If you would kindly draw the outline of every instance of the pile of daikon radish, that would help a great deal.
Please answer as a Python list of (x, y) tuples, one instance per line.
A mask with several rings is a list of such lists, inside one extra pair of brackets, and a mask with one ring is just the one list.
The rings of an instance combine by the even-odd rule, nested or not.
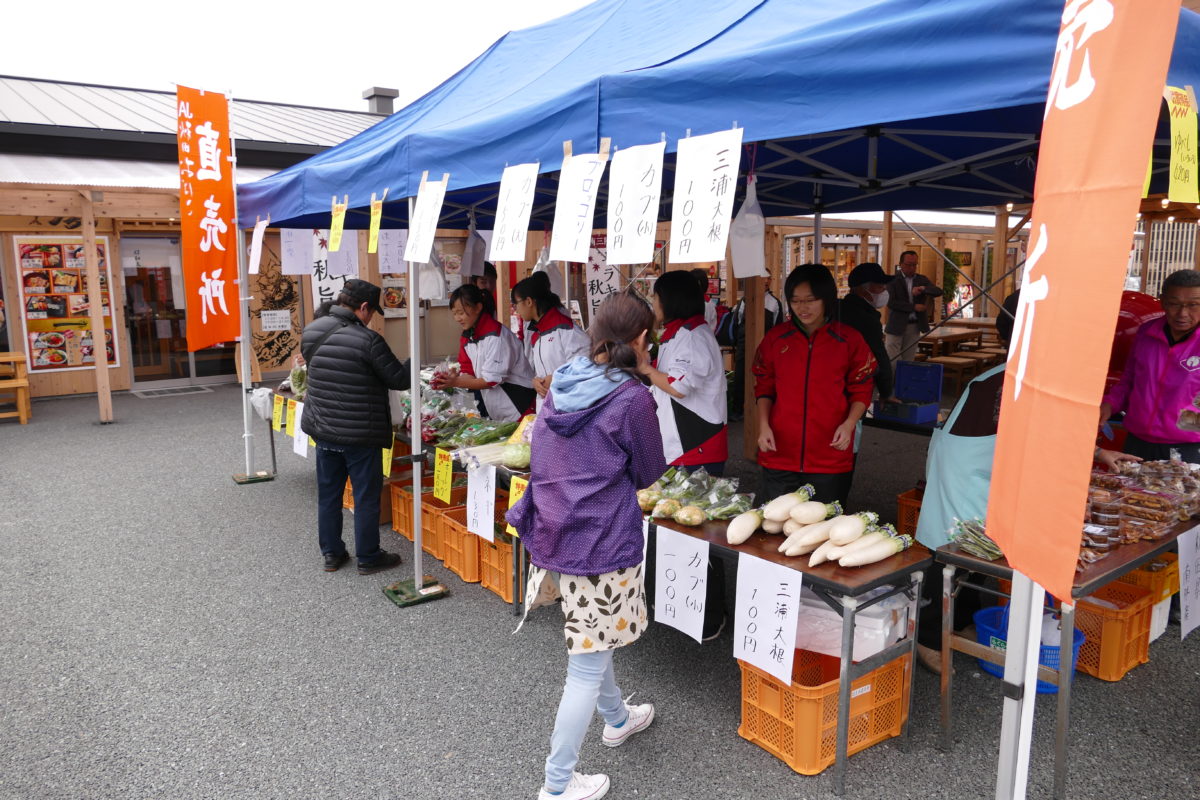
[(867, 511), (846, 515), (838, 502), (828, 504), (812, 501), (814, 487), (806, 484), (796, 491), (776, 498), (761, 508), (744, 512), (731, 521), (727, 530), (727, 541), (733, 545), (742, 544), (757, 530), (787, 536), (777, 550), (787, 556), (810, 555), (809, 567), (835, 560), (842, 567), (863, 566), (881, 561), (910, 547), (914, 541), (910, 536), (898, 534), (890, 524), (878, 525), (878, 513)]

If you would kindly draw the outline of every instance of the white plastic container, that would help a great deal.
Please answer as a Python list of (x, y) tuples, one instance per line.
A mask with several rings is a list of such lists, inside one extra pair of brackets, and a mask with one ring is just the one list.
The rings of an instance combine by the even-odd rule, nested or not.
[[(855, 628), (852, 660), (860, 661), (873, 655), (903, 637), (907, 629), (908, 615), (908, 599), (900, 593), (855, 614)], [(805, 588), (801, 594), (801, 602), (797, 619), (796, 648), (833, 656), (841, 656), (842, 618), (822, 600)]]
[(1170, 612), (1171, 603), (1174, 596), (1165, 599), (1157, 603), (1153, 606), (1149, 634), (1149, 641), (1153, 642), (1165, 632), (1168, 624)]

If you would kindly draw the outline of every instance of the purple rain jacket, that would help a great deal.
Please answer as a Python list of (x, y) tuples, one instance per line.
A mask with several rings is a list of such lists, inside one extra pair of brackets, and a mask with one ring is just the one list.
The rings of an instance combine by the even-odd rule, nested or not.
[[(641, 383), (630, 377), (592, 404), (577, 411), (563, 412), (555, 408), (556, 389), (552, 388), (534, 425), (531, 442), (531, 478), (523, 498), (507, 512), (507, 519), (518, 531), (534, 565), (567, 575), (592, 576), (638, 565), (643, 561), (643, 516), (636, 499), (637, 490), (648, 486), (664, 474), (666, 466), (654, 399)], [(556, 385), (562, 373), (587, 360), (579, 357), (555, 372)]]

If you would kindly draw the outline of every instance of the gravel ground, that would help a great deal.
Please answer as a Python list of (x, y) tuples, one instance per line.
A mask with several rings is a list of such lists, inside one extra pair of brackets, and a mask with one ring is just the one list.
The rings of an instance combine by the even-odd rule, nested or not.
[[(351, 569), (325, 575), (316, 549), (313, 463), (290, 453), (290, 440), (278, 436), (280, 474), (274, 482), (240, 487), (229, 478), (242, 467), (239, 393), (229, 386), (210, 393), (148, 400), (116, 395), (117, 425), (97, 426), (94, 397), (35, 401), (31, 424), (0, 423), (0, 481), (5, 499), (0, 525), (6, 558), (0, 565), (0, 798), (173, 798), (534, 798), (565, 668), (559, 617), (549, 609), (534, 615), (519, 635), (506, 605), (478, 585), (466, 585), (436, 563), (426, 567), (452, 589), (447, 598), (401, 611), (379, 591), (387, 582), (410, 575), (408, 544), (387, 530), (383, 546), (406, 553), (405, 568), (362, 578)], [(610, 773), (615, 798), (832, 798), (831, 775), (802, 776), (737, 734), (741, 691), (729, 633), (704, 646), (655, 624), (616, 660), (622, 690), (658, 705), (654, 727), (616, 751), (599, 746), (599, 721), (582, 754), (582, 769)], [(1196, 798), (1199, 635), (1181, 643), (1177, 624), (1151, 647), (1151, 660), (1115, 684), (1080, 676), (1074, 693), (1069, 794), (1072, 798)], [(846, 797), (989, 798), (993, 793), (1001, 709), (1000, 683), (958, 654), (954, 752), (938, 751), (937, 681), (918, 669), (909, 753), (893, 739), (851, 758)], [(895, 499), (923, 469), (926, 439), (868, 429), (851, 504), (894, 516)], [(1054, 702), (1038, 702), (1029, 796), (1050, 797)], [(750, 476), (754, 468), (742, 464), (730, 472)]]

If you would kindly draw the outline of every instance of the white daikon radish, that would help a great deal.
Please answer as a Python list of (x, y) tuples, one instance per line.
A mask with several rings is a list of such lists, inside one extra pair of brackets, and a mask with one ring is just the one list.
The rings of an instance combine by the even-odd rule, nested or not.
[(799, 539), (803, 532), (803, 528), (787, 536), (777, 549), (781, 553), (798, 544)]
[(799, 543), (805, 545), (810, 544), (819, 545), (828, 539), (829, 530), (833, 520), (825, 520), (808, 526), (807, 526), (796, 534), (800, 536)]
[(791, 508), (799, 503), (809, 501), (814, 493), (813, 486), (806, 484), (794, 492), (788, 493), (775, 498), (762, 508), (764, 519), (782, 522), (788, 518)]
[(762, 525), (763, 519), (760, 509), (753, 509), (740, 514), (731, 521), (727, 528), (727, 542), (732, 545), (743, 544)]
[(853, 567), (866, 565), (881, 561), (906, 549), (911, 546), (913, 539), (907, 535), (889, 536), (868, 546), (860, 547), (845, 555), (839, 560), (839, 564), (844, 567)]
[(822, 521), (828, 517), (826, 504), (815, 501), (807, 501), (796, 504), (790, 509), (789, 516), (794, 522), (807, 525)]
[(764, 532), (772, 534), (779, 534), (783, 532), (783, 520), (773, 520), (765, 517), (762, 526)]
[(834, 520), (829, 531), (829, 540), (838, 545), (844, 545), (860, 537), (867, 531), (868, 527), (878, 521), (878, 515), (874, 512), (860, 512), (856, 514), (841, 516)]
[(784, 555), (792, 557), (805, 555), (815, 550), (820, 545), (814, 544), (804, 545), (796, 544), (783, 551)]
[(890, 538), (890, 534), (880, 529), (876, 528), (870, 530), (858, 538), (844, 545), (839, 546), (839, 551), (836, 557), (839, 559), (851, 553), (860, 548), (868, 547), (884, 538)]
[(789, 519), (784, 522), (783, 534), (788, 536), (805, 527), (805, 524), (800, 523), (790, 517)]
[(835, 546), (831, 541), (827, 540), (813, 551), (808, 563), (808, 567), (814, 567), (829, 560), (828, 553)]

